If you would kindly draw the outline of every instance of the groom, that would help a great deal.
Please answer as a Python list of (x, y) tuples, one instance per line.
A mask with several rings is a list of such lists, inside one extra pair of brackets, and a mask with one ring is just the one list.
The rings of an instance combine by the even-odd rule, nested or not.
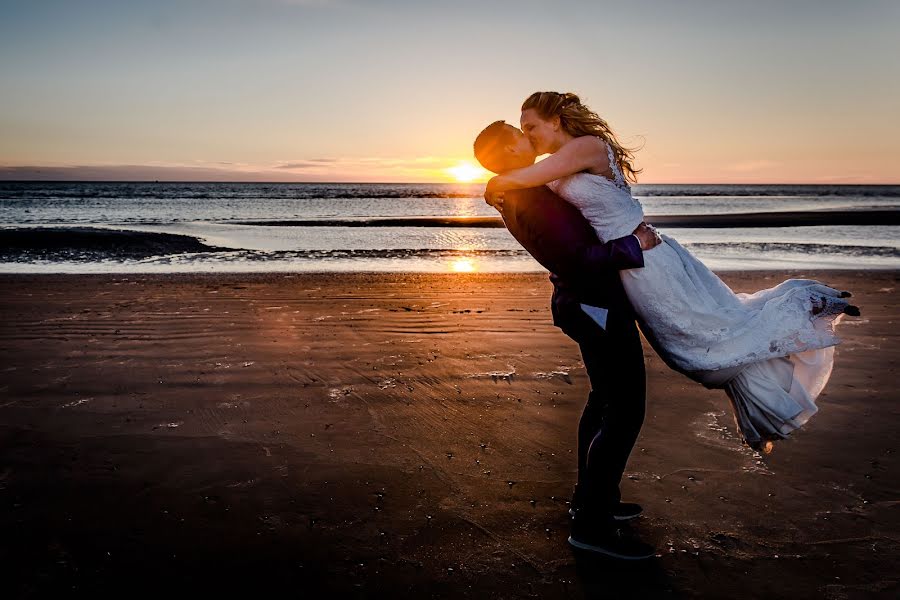
[[(554, 324), (579, 344), (592, 389), (578, 425), (578, 478), (570, 512), (573, 516), (569, 543), (576, 547), (623, 559), (649, 558), (655, 553), (651, 546), (623, 534), (616, 524), (634, 518), (642, 511), (638, 504), (620, 502), (620, 480), (644, 419), (645, 375), (642, 348), (635, 315), (622, 286), (618, 270), (643, 267), (643, 252), (662, 242), (654, 230), (643, 222), (632, 235), (601, 244), (590, 225), (577, 209), (543, 186), (535, 188), (505, 192), (504, 196), (487, 198), (490, 204), (499, 210), (509, 231), (536, 260), (550, 271), (554, 289), (550, 305)], [(498, 120), (481, 132), (474, 142), (475, 156), (486, 169), (499, 173), (532, 164), (537, 156), (521, 130)]]

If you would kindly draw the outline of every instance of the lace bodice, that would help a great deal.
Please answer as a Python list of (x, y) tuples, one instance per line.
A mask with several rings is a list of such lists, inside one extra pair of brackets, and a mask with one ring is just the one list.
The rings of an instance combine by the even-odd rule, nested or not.
[(631, 189), (627, 184), (615, 160), (611, 146), (607, 144), (609, 163), (615, 179), (611, 180), (603, 176), (584, 172), (573, 174), (548, 183), (548, 187), (579, 210), (591, 224), (601, 242), (605, 242), (630, 235), (644, 219), (643, 209), (639, 201), (632, 196)]

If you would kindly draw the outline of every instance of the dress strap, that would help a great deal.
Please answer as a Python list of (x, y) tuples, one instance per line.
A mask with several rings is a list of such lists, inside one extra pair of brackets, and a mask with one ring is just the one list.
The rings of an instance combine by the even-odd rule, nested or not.
[(610, 168), (614, 176), (616, 185), (624, 189), (630, 189), (625, 180), (623, 175), (620, 170), (610, 143), (604, 139), (607, 147), (607, 152)]

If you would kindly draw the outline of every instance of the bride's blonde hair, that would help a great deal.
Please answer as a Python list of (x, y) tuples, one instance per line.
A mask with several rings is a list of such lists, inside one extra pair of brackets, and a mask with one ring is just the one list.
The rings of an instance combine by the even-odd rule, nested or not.
[(544, 121), (558, 115), (562, 129), (574, 137), (589, 135), (601, 137), (612, 149), (615, 159), (625, 178), (633, 183), (637, 182), (637, 175), (643, 169), (635, 169), (632, 162), (636, 148), (628, 148), (621, 144), (605, 120), (582, 103), (575, 93), (536, 92), (525, 100), (521, 108), (522, 111), (534, 109)]

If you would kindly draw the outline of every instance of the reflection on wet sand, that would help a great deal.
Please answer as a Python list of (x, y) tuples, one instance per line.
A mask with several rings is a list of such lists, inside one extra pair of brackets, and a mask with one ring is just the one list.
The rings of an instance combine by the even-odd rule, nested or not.
[(476, 272), (476, 262), (471, 258), (463, 257), (454, 260), (450, 265), (450, 269), (452, 272), (465, 273)]

